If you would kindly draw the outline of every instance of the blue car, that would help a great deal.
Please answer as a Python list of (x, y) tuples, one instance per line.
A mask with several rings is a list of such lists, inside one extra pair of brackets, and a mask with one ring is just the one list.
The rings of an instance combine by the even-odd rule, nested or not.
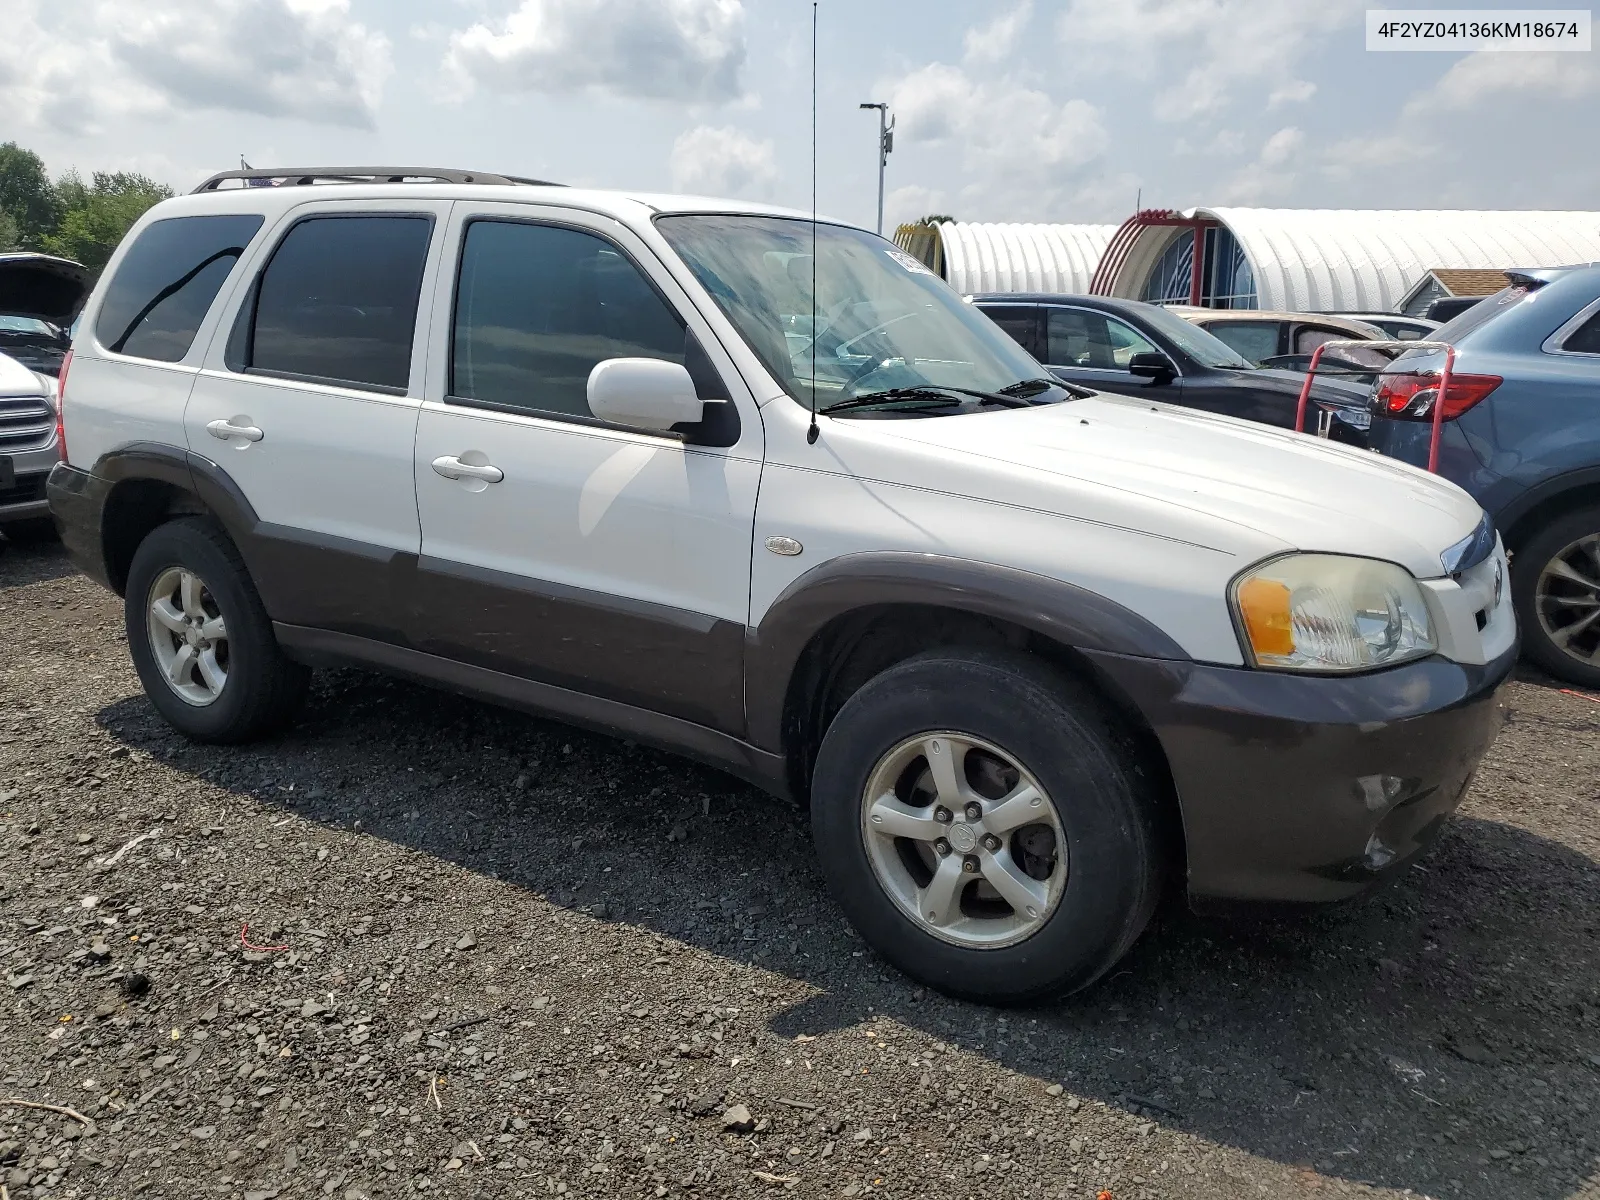
[[(1511, 589), (1527, 656), (1558, 678), (1600, 689), (1600, 265), (1510, 272), (1511, 285), (1462, 314), (1431, 337), (1454, 344), (1457, 354), (1444, 410), (1438, 471), (1473, 495), (1493, 518), (1512, 556)], [(1411, 351), (1401, 356), (1372, 384), (1371, 448), (1420, 466), (1427, 465), (1441, 351)]]

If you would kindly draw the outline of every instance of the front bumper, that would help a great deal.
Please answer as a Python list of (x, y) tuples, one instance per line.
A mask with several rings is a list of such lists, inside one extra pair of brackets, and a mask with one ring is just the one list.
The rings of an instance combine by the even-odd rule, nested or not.
[(11, 481), (0, 487), (0, 522), (18, 521), (48, 516), (49, 511), (45, 490), (45, 478), (59, 458), (58, 447), (53, 439), (47, 446), (28, 450), (0, 451), (9, 460)]
[(1401, 868), (1434, 840), (1459, 802), (1503, 720), (1498, 694), (1516, 662), (1516, 645), (1487, 665), (1463, 665), (1438, 657), (1374, 673), (1349, 677), (1310, 676), (1092, 652), (1094, 664), (1147, 719), (1165, 751), (1182, 811), (1191, 898), (1303, 902), (1338, 900), (1353, 895)]

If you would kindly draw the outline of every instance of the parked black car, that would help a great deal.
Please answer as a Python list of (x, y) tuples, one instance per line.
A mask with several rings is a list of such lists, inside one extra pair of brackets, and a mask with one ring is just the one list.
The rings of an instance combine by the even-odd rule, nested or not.
[[(1300, 373), (1256, 366), (1217, 338), (1159, 306), (1109, 297), (1037, 294), (982, 294), (971, 297), (974, 303), (1062, 380), (1102, 391), (1141, 396), (1286, 428), (1293, 426), (1304, 376)], [(1342, 442), (1364, 446), (1369, 419), (1364, 385), (1319, 379), (1313, 383), (1312, 400), (1335, 415), (1330, 435)], [(1314, 412), (1307, 417), (1307, 428), (1316, 426)]]

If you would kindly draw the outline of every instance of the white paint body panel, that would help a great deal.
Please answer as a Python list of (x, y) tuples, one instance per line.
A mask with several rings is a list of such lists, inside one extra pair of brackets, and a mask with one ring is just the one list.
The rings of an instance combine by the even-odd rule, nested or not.
[[(752, 528), (763, 446), (761, 414), (711, 327), (703, 320), (657, 256), (634, 232), (615, 220), (553, 205), (458, 204), (448, 232), (444, 258), (452, 265), (435, 287), (426, 403), (417, 430), (414, 465), (416, 505), (422, 524), (424, 556), (741, 622), (747, 620)], [(727, 449), (690, 447), (673, 438), (445, 402), (455, 263), (464, 225), (470, 218), (496, 216), (540, 219), (599, 234), (620, 245), (684, 317), (731, 388), (742, 419), (740, 441)], [(440, 455), (464, 456), (474, 452), (505, 474), (494, 484), (444, 479), (430, 465)]]
[[(288, 210), (246, 253), (243, 270), (236, 270), (214, 335), (183, 418), (190, 450), (218, 463), (240, 486), (262, 522), (415, 554), (420, 544), (411, 462), (427, 351), (426, 338), (414, 337), (408, 396), (394, 396), (364, 389), (233, 372), (224, 363), (228, 332), (253, 280), (289, 226), (304, 215), (352, 211), (400, 214), (426, 213), (434, 219), (434, 230), (422, 281), (418, 328), (425, 328), (428, 300), (438, 273), (443, 230), (452, 205), (448, 202), (370, 201), (357, 204), (301, 195), (304, 203)], [(240, 417), (262, 430), (261, 441), (221, 440), (207, 432), (208, 423)]]

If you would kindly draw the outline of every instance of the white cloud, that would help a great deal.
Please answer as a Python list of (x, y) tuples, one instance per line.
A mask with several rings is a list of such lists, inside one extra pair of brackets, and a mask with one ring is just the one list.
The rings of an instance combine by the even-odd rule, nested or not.
[(494, 26), (481, 21), (451, 35), (444, 61), (445, 73), (463, 96), (478, 83), (505, 91), (590, 92), (647, 99), (685, 101), (721, 101), (736, 98), (741, 90), (739, 75), (746, 56), (742, 0), (522, 0), (520, 6)]
[(1317, 92), (1317, 85), (1307, 80), (1295, 79), (1279, 85), (1268, 95), (1268, 108), (1273, 109), (1285, 104), (1306, 102)]
[(159, 8), (107, 0), (59, 0), (55, 4), (14, 0), (6, 18), (6, 41), (0, 47), (0, 107), (21, 124), (77, 133), (91, 132), (122, 115), (162, 116), (197, 109), (233, 111), (372, 129), (383, 85), (391, 70), (388, 39), (350, 18), (348, 0), (169, 0)]
[(1098, 165), (1110, 141), (1099, 109), (1081, 98), (1060, 99), (1016, 81), (1007, 73), (975, 72), (937, 61), (875, 87), (874, 94), (887, 94), (897, 121), (898, 149), (926, 148), (937, 150), (941, 167), (961, 181), (949, 202), (966, 219), (1069, 219), (1061, 215)]
[(953, 148), (967, 166), (996, 174), (1001, 182), (1059, 176), (1080, 169), (1102, 154), (1109, 140), (1098, 109), (1080, 98), (1059, 102), (1043, 92), (1000, 78), (975, 79), (962, 69), (934, 62), (890, 84), (891, 108), (896, 113), (898, 134), (905, 142), (953, 143)]
[(890, 189), (885, 195), (885, 232), (890, 235), (899, 224), (914, 222), (925, 216), (944, 213), (946, 198), (943, 190), (913, 184)]
[(1212, 116), (1230, 107), (1241, 95), (1256, 96), (1267, 89), (1270, 104), (1301, 101), (1312, 95), (1311, 85), (1293, 75), (1297, 61), (1323, 44), (1331, 31), (1358, 22), (1366, 0), (1319, 0), (1317, 4), (1287, 3), (1282, 0), (1125, 0), (1113, 5), (1100, 0), (1072, 0), (1058, 23), (1059, 36), (1091, 70), (1097, 62), (1109, 70), (1133, 70), (1154, 78), (1177, 80), (1155, 93), (1151, 109), (1158, 118), (1174, 122)]
[(1287, 126), (1276, 131), (1264, 141), (1256, 157), (1222, 185), (1219, 194), (1223, 203), (1258, 204), (1270, 199), (1281, 197), (1292, 189), (1296, 178), (1295, 159), (1305, 142), (1304, 132), (1296, 126)]
[(977, 65), (988, 65), (998, 63), (1016, 53), (1020, 37), (1032, 16), (1032, 0), (1023, 0), (1016, 7), (1002, 14), (986, 25), (968, 30), (964, 36), (965, 61)]
[(1290, 126), (1278, 130), (1267, 139), (1260, 152), (1259, 159), (1263, 164), (1271, 166), (1281, 165), (1287, 161), (1304, 141), (1304, 134), (1298, 127)]
[(717, 128), (702, 125), (682, 133), (673, 143), (670, 166), (674, 187), (680, 191), (717, 196), (767, 196), (778, 177), (773, 140), (759, 141), (734, 128)]
[(1409, 99), (1402, 112), (1406, 119), (1442, 113), (1456, 113), (1489, 106), (1513, 98), (1576, 100), (1600, 93), (1600, 60), (1591, 54), (1551, 53), (1534, 56), (1525, 53), (1479, 52), (1460, 58), (1430, 87)]

